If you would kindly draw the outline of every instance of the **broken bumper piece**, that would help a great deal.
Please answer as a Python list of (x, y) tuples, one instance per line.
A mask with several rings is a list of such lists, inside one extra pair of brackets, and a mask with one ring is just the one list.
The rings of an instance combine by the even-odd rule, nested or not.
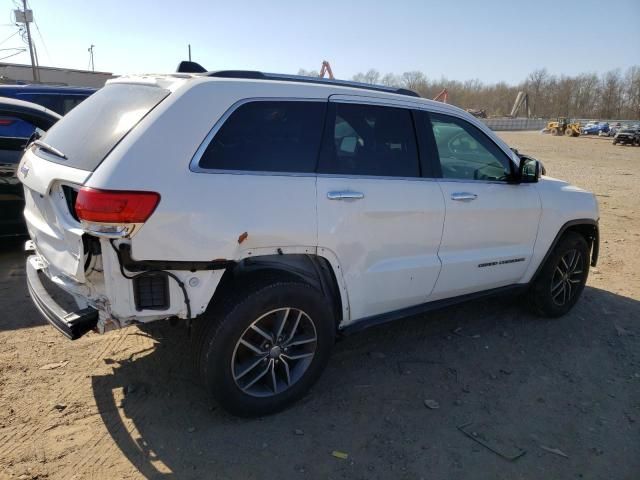
[(98, 320), (98, 310), (91, 307), (80, 309), (76, 311), (67, 311), (56, 302), (49, 294), (44, 287), (38, 273), (37, 262), (31, 261), (34, 256), (27, 258), (26, 264), (27, 282), (30, 295), (36, 307), (50, 324), (69, 339), (74, 340), (79, 338), (96, 327)]

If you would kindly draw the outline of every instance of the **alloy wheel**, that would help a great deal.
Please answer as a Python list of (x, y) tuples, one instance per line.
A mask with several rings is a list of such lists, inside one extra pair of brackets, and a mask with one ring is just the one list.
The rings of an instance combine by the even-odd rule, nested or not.
[(235, 346), (231, 362), (231, 372), (235, 383), (244, 393), (256, 397), (267, 397), (282, 393), (300, 380), (312, 362), (317, 346), (317, 334), (314, 322), (304, 311), (291, 307), (283, 307), (266, 313), (257, 319), (243, 332)]
[(553, 301), (556, 305), (562, 306), (571, 301), (577, 292), (580, 285), (583, 279), (584, 263), (583, 255), (577, 249), (572, 249), (563, 254), (554, 271), (551, 284), (551, 294)]

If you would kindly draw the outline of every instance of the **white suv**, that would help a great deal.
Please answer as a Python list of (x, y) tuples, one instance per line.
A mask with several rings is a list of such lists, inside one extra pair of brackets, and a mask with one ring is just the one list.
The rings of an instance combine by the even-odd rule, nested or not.
[[(30, 235), (27, 277), (33, 302), (49, 321), (72, 340), (86, 333), (169, 318), (195, 319), (192, 332), (197, 367), (208, 390), (224, 408), (238, 415), (259, 415), (279, 410), (304, 395), (326, 366), (335, 336), (487, 294), (524, 292), (536, 313), (554, 317), (568, 312), (579, 298), (598, 253), (598, 207), (593, 194), (541, 174), (541, 163), (513, 151), (483, 124), (460, 108), (423, 99), (407, 90), (256, 72), (228, 71), (213, 73), (136, 76), (115, 79), (73, 110), (25, 152), (17, 173), (25, 188), (25, 215)], [(73, 295), (73, 306), (65, 306), (60, 289)]]

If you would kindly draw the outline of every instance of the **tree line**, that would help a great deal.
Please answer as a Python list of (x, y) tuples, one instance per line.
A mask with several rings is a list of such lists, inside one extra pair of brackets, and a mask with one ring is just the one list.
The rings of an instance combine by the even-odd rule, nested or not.
[[(352, 81), (406, 88), (416, 91), (424, 98), (432, 98), (446, 88), (449, 94), (449, 103), (465, 109), (483, 110), (490, 116), (505, 116), (509, 114), (519, 91), (528, 93), (532, 117), (547, 118), (562, 116), (575, 118), (604, 119), (623, 119), (636, 120), (640, 119), (640, 66), (631, 66), (623, 73), (619, 68), (601, 74), (585, 73), (573, 76), (551, 74), (545, 69), (538, 69), (529, 74), (525, 80), (517, 85), (510, 85), (504, 82), (487, 84), (477, 80), (458, 81), (444, 78), (433, 80), (420, 71), (406, 72), (400, 75), (389, 73), (383, 75), (374, 69), (358, 73), (352, 77)], [(300, 69), (299, 75), (318, 76), (318, 71)], [(518, 116), (527, 115), (521, 109)]]

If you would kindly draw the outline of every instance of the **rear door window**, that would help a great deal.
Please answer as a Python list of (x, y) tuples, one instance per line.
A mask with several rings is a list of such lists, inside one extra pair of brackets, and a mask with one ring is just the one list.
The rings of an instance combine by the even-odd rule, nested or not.
[(239, 106), (229, 117), (215, 134), (199, 161), (199, 167), (205, 169), (269, 172), (311, 173), (315, 171), (327, 102), (305, 101), (253, 101)]
[(419, 177), (420, 172), (414, 127), (411, 112), (407, 109), (382, 106), (350, 103), (330, 103), (319, 168), (319, 173), (350, 175), (405, 177)]
[(168, 90), (152, 86), (125, 84), (108, 84), (89, 97), (72, 110), (53, 126), (41, 140), (66, 155), (66, 159), (48, 154), (44, 155), (37, 150), (38, 154), (51, 161), (84, 170), (93, 171), (107, 155), (125, 136), (135, 125), (169, 94)]

